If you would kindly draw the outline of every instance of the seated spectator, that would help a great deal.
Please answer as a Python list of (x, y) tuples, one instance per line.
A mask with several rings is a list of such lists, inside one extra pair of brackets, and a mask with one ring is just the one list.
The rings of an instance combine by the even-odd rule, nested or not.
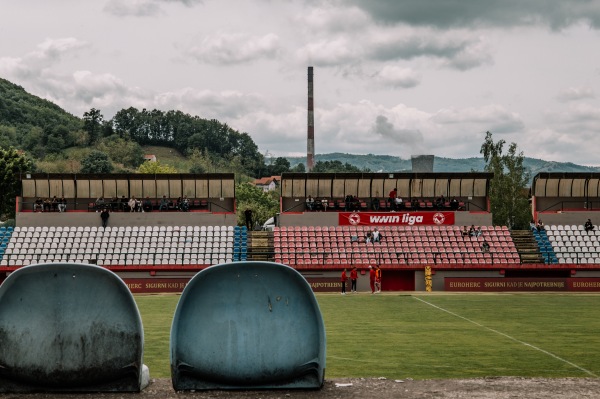
[(49, 212), (51, 209), (52, 203), (50, 199), (51, 198), (46, 198), (43, 203), (43, 210)]
[(376, 227), (375, 227), (373, 231), (371, 237), (372, 235), (372, 240), (374, 243), (377, 242), (381, 242), (381, 241), (383, 237), (382, 235)]
[(482, 236), (482, 228), (480, 227), (478, 227), (475, 232), (475, 237), (478, 237)]
[(355, 211), (360, 211), (360, 201), (359, 199), (356, 195), (352, 197), (352, 210)]
[(457, 211), (459, 207), (459, 202), (454, 196), (450, 202), (450, 207), (452, 211)]
[(441, 195), (436, 199), (435, 204), (435, 206), (437, 210), (443, 210), (446, 201), (443, 195)]
[(317, 211), (322, 211), (323, 209), (323, 205), (321, 200), (317, 198), (314, 203), (314, 210)]
[(476, 231), (475, 227), (474, 226), (473, 224), (469, 229), (469, 236), (471, 237), (475, 237)]
[(137, 212), (141, 212), (143, 211), (142, 202), (140, 199), (136, 199), (135, 206), (135, 211)]
[(314, 200), (310, 194), (306, 199), (305, 201), (306, 207), (307, 210), (312, 211), (314, 210)]
[(162, 211), (164, 210), (167, 211), (168, 209), (169, 200), (166, 197), (166, 195), (163, 195), (162, 199), (160, 200), (159, 209), (157, 210)]
[(400, 210), (404, 209), (404, 203), (401, 197), (400, 198), (399, 196), (395, 198), (394, 210)]
[(129, 200), (123, 195), (120, 200), (120, 207), (121, 211), (128, 211), (132, 208), (129, 207)]
[(130, 212), (135, 212), (136, 210), (137, 201), (133, 195), (130, 200), (129, 200), (127, 204)]
[(467, 226), (465, 226), (467, 225), (463, 226), (463, 230), (461, 231), (462, 237), (468, 237), (469, 235), (469, 231), (467, 230)]
[(488, 242), (484, 239), (484, 241), (482, 243), (481, 248), (482, 252), (487, 253), (491, 252), (490, 251), (490, 246)]
[(39, 197), (35, 200), (34, 205), (33, 209), (35, 211), (33, 212), (38, 211), (42, 212), (44, 211), (43, 204), (43, 200)]
[(180, 204), (179, 207), (180, 211), (184, 212), (188, 212), (189, 210), (189, 200), (185, 194), (179, 203)]
[(544, 230), (545, 230), (544, 224), (543, 223), (541, 219), (539, 219), (537, 223), (536, 228), (538, 231), (539, 232), (540, 232)]
[(411, 201), (411, 207), (416, 210), (419, 209), (420, 209), (420, 203), (419, 199), (415, 198), (414, 197)]
[(51, 207), (53, 212), (56, 212), (58, 209), (58, 205), (59, 201), (57, 197), (55, 196), (53, 196), (51, 203)]
[(380, 205), (379, 200), (377, 197), (373, 197), (371, 200), (371, 209), (374, 211), (379, 211)]
[(322, 207), (324, 211), (327, 211), (327, 208), (329, 203), (328, 199), (324, 197), (321, 201)]
[(532, 219), (531, 219), (530, 223), (529, 227), (530, 225), (530, 230), (535, 231), (533, 230), (537, 230), (535, 221)]
[(149, 197), (147, 196), (143, 203), (143, 208), (144, 212), (151, 212), (152, 210), (152, 203)]
[(58, 209), (61, 213), (66, 211), (67, 201), (63, 195), (58, 201)]
[(589, 219), (585, 222), (584, 227), (585, 231), (587, 232), (592, 231), (594, 230), (594, 226), (591, 221), (591, 219)]
[(98, 212), (100, 211), (104, 208), (105, 202), (104, 198), (102, 196), (98, 198), (97, 199), (95, 202), (96, 211)]
[(367, 232), (366, 236), (365, 237), (365, 243), (369, 243), (373, 242), (372, 232), (371, 234), (371, 232)]

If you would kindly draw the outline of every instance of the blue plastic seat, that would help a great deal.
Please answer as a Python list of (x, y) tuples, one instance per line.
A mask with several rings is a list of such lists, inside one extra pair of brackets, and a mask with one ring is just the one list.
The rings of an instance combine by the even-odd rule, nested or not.
[(174, 390), (294, 388), (320, 388), (324, 381), (326, 341), (323, 320), (315, 297), (308, 283), (296, 270), (284, 265), (267, 262), (236, 262), (210, 267), (199, 272), (188, 284), (182, 294), (176, 309), (171, 331), (171, 372)]
[(142, 388), (147, 377), (142, 364), (143, 348), (143, 331), (141, 319), (132, 295), (123, 281), (115, 274), (104, 268), (92, 265), (74, 264), (40, 264), (21, 268), (9, 275), (0, 287), (0, 381), (0, 392), (58, 391), (63, 392), (138, 391)]

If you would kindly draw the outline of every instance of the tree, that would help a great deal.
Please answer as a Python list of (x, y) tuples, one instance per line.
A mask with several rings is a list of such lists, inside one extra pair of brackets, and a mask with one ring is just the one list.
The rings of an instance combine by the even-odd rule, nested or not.
[(312, 172), (317, 173), (333, 173), (356, 172), (354, 173), (367, 172), (361, 170), (361, 169), (352, 165), (347, 162), (344, 164), (338, 160), (332, 161), (317, 161), (313, 167)]
[(100, 137), (101, 133), (103, 129), (103, 116), (98, 109), (93, 108), (88, 112), (83, 113), (83, 119), (84, 123), (83, 126), (84, 130), (88, 133), (89, 143), (90, 145), (95, 143)]
[(177, 173), (177, 169), (172, 166), (168, 165), (162, 165), (159, 161), (153, 162), (147, 161), (142, 163), (137, 170), (138, 173), (153, 174)]
[(144, 161), (142, 148), (139, 144), (131, 140), (124, 139), (115, 134), (101, 140), (97, 148), (101, 151), (106, 153), (114, 162), (122, 164), (127, 167), (137, 168)]
[(238, 225), (244, 225), (245, 220), (244, 211), (249, 208), (252, 210), (254, 223), (261, 225), (276, 214), (279, 208), (278, 196), (276, 199), (268, 193), (263, 192), (263, 190), (249, 183), (236, 184), (236, 196)]
[(14, 219), (15, 213), (15, 198), (20, 195), (21, 181), (21, 173), (30, 172), (33, 170), (33, 161), (12, 147), (7, 149), (0, 148), (0, 194), (0, 217), (7, 216)]
[(81, 173), (111, 173), (113, 169), (113, 166), (108, 155), (102, 151), (93, 150), (83, 159), (81, 163), (82, 167), (81, 169)]
[(488, 130), (480, 151), (486, 163), (485, 171), (495, 173), (490, 183), (489, 196), (494, 225), (505, 225), (513, 229), (526, 229), (531, 218), (531, 210), (528, 197), (528, 188), (529, 174), (523, 166), (524, 157), (523, 152), (518, 152), (516, 143), (510, 144), (507, 152), (503, 154), (503, 148), (506, 142), (502, 139), (495, 143), (491, 134)]

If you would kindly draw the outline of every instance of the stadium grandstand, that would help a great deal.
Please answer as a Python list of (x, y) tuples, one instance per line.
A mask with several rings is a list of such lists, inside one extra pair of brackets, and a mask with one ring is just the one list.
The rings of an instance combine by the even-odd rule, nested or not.
[[(600, 234), (597, 229), (586, 231), (583, 224), (588, 218), (597, 223), (600, 207), (600, 174), (541, 173), (534, 177), (532, 188), (532, 220), (544, 220), (543, 229), (509, 230), (507, 226), (492, 226), (489, 196), (490, 173), (403, 173), (283, 173), (280, 185), (280, 210), (271, 231), (249, 231), (237, 223), (234, 174), (176, 174), (154, 175), (126, 174), (84, 175), (62, 174), (33, 174), (22, 177), (22, 193), (16, 200), (16, 227), (0, 227), (0, 282), (13, 271), (26, 265), (50, 262), (92, 263), (105, 267), (121, 276), (133, 292), (180, 292), (197, 271), (216, 264), (248, 260), (272, 261), (289, 265), (302, 273), (315, 291), (339, 291), (341, 270), (358, 267), (358, 291), (369, 291), (368, 266), (377, 265), (383, 270), (382, 290), (516, 290), (600, 290)], [(110, 209), (109, 225), (103, 229), (99, 210)]]

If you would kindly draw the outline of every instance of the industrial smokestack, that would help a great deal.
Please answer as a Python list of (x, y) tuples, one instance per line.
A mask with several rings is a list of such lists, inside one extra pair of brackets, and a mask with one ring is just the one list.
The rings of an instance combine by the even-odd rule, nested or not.
[(314, 113), (313, 80), (313, 67), (309, 65), (308, 70), (308, 113), (307, 136), (307, 172), (311, 172), (313, 168), (314, 164)]

